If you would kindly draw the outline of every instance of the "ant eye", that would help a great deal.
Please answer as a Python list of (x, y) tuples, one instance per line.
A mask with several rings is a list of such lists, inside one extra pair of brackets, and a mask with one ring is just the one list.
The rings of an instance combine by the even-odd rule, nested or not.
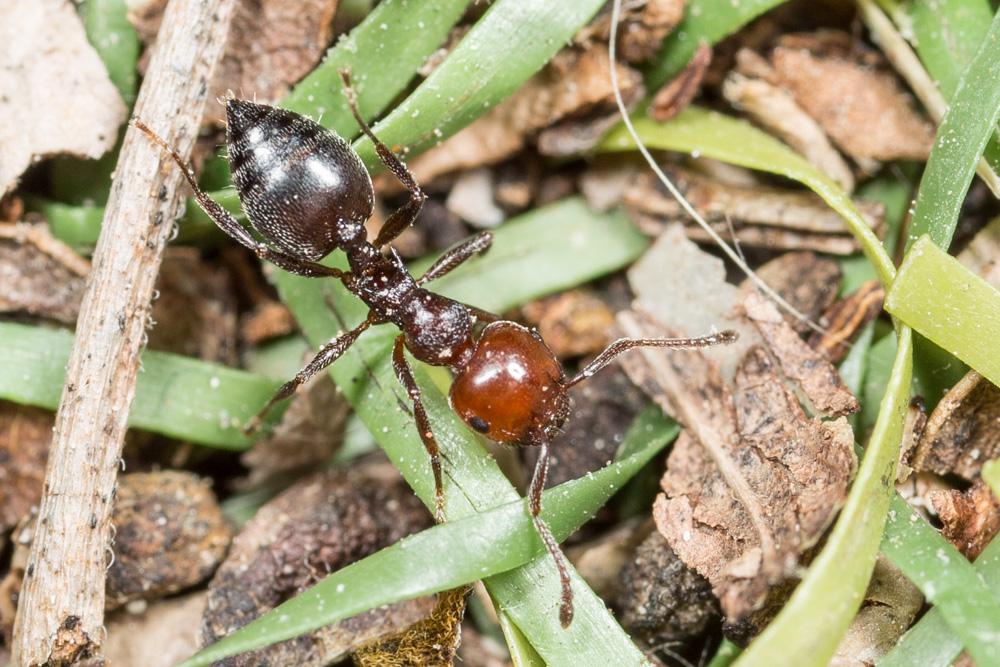
[(469, 424), (477, 431), (485, 435), (489, 430), (489, 425), (485, 420), (478, 416), (474, 416), (469, 420)]

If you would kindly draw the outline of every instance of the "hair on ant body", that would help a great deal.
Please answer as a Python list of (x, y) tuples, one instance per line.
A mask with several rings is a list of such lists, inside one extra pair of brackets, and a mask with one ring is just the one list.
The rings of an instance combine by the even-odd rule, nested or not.
[[(367, 241), (365, 223), (373, 211), (374, 193), (370, 176), (349, 143), (312, 120), (287, 110), (233, 98), (226, 102), (228, 157), (238, 195), (251, 225), (268, 243), (257, 242), (225, 209), (199, 189), (192, 170), (177, 153), (139, 119), (130, 121), (167, 152), (181, 168), (200, 206), (226, 234), (264, 259), (298, 276), (337, 278), (370, 309), (367, 318), (353, 329), (326, 343), (303, 369), (280, 389), (244, 430), (254, 431), (270, 408), (335, 361), (370, 327), (389, 323), (400, 329), (391, 354), (395, 373), (412, 403), (417, 430), (429, 456), (435, 483), (435, 517), (444, 521), (444, 497), (439, 449), (405, 351), (426, 364), (449, 367), (455, 375), (449, 398), (454, 411), (474, 430), (497, 442), (541, 448), (528, 492), (529, 513), (558, 570), (562, 586), (560, 620), (564, 628), (572, 622), (573, 608), (568, 566), (540, 513), (550, 442), (569, 416), (568, 389), (602, 369), (619, 354), (635, 347), (698, 348), (734, 341), (736, 334), (730, 330), (694, 339), (622, 339), (614, 342), (571, 379), (537, 331), (427, 290), (423, 286), (449, 273), (466, 260), (489, 249), (493, 236), (483, 231), (446, 252), (418, 279), (411, 275), (394, 249), (382, 250), (416, 219), (426, 196), (405, 166), (372, 132), (359, 113), (347, 71), (342, 76), (351, 111), (362, 131), (372, 142), (382, 162), (406, 188), (409, 199), (387, 219), (374, 242)], [(345, 272), (316, 262), (338, 248), (345, 253), (351, 270)]]

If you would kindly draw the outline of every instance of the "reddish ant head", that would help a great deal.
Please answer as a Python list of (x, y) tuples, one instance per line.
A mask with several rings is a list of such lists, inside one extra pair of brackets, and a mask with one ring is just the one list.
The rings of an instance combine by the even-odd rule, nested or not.
[(344, 237), (364, 234), (364, 223), (373, 211), (373, 191), (371, 179), (362, 162), (346, 141), (308, 118), (286, 110), (237, 99), (227, 101), (227, 134), (228, 156), (233, 178), (249, 220), (266, 240), (284, 252), (305, 260), (318, 260), (346, 241)]
[(569, 404), (565, 389), (565, 375), (559, 362), (541, 338), (534, 332), (513, 322), (501, 321), (490, 324), (483, 330), (468, 362), (458, 370), (450, 392), (450, 400), (455, 411), (475, 430), (498, 442), (527, 445), (535, 445), (548, 440), (559, 430), (568, 416)]

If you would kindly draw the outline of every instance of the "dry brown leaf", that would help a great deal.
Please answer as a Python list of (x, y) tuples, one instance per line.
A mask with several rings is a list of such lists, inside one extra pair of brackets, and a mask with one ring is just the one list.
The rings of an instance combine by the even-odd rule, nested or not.
[[(733, 235), (742, 245), (782, 250), (808, 249), (833, 254), (851, 254), (858, 251), (857, 243), (846, 229), (842, 219), (815, 194), (799, 190), (780, 189), (766, 186), (742, 186), (719, 183), (694, 172), (677, 168), (667, 170), (682, 193), (714, 229), (726, 239)], [(700, 241), (709, 240), (703, 230), (692, 223), (677, 201), (664, 188), (653, 174), (643, 173), (630, 184), (623, 194), (623, 202), (632, 218), (646, 234), (658, 235), (666, 224), (684, 222), (689, 237)], [(858, 201), (857, 205), (867, 223), (878, 232), (882, 226), (884, 207), (879, 203)]]
[(349, 406), (328, 375), (321, 374), (298, 391), (273, 432), (258, 442), (248, 451), (241, 456), (241, 462), (250, 470), (244, 485), (251, 488), (258, 487), (277, 476), (311, 470), (329, 460), (342, 442), (343, 430), (349, 410)]
[[(294, 84), (313, 69), (325, 51), (332, 36), (332, 24), (339, 0), (239, 0), (231, 25), (226, 50), (216, 71), (209, 95), (210, 99), (224, 97), (229, 90), (241, 97), (252, 98), (263, 103), (273, 103), (284, 97)], [(154, 42), (167, 0), (141, 0), (129, 4), (129, 18), (147, 44)], [(205, 117), (217, 124), (225, 123), (225, 114), (222, 105), (208, 104)]]
[[(323, 576), (395, 542), (411, 532), (430, 526), (430, 517), (390, 465), (372, 464), (355, 466), (349, 471), (326, 471), (303, 479), (260, 509), (234, 541), (229, 553), (209, 585), (209, 599), (202, 625), (202, 640), (206, 644), (226, 635), (300, 592)], [(427, 615), (433, 606), (433, 599), (421, 598), (377, 609), (281, 643), (222, 661), (221, 665), (295, 664), (303, 667), (325, 665), (347, 656), (349, 651), (364, 642), (410, 625)]]
[(52, 413), (36, 408), (0, 401), (0, 534), (6, 533), (29, 513), (30, 509), (40, 501), (48, 451), (51, 440), (54, 421)]
[[(822, 314), (835, 300), (841, 284), (841, 271), (837, 262), (808, 251), (796, 251), (785, 253), (755, 269), (759, 278), (796, 309), (813, 321), (818, 320)], [(789, 313), (782, 313), (784, 320), (800, 334), (809, 331), (809, 325)], [(740, 283), (740, 290), (744, 295), (757, 290), (756, 285), (749, 278)]]
[(711, 622), (718, 618), (720, 612), (708, 581), (681, 561), (661, 534), (654, 529), (644, 540), (620, 574), (621, 590), (617, 598), (621, 623), (628, 633), (650, 646), (658, 646), (666, 642), (681, 641), (701, 634)]
[(188, 588), (207, 579), (223, 559), (232, 536), (232, 529), (223, 515), (208, 481), (191, 474), (177, 471), (150, 472), (121, 475), (117, 487), (112, 522), (115, 528), (113, 548), (115, 558), (107, 573), (106, 594), (106, 608), (113, 609), (131, 600), (156, 598)]
[(845, 152), (858, 162), (905, 159), (926, 161), (934, 138), (934, 127), (913, 109), (913, 99), (902, 90), (896, 77), (888, 72), (874, 69), (867, 63), (859, 61), (856, 51), (831, 47), (838, 40), (849, 41), (849, 37), (820, 32), (801, 35), (785, 35), (769, 56), (776, 82), (791, 93), (798, 104), (817, 121), (831, 139)]
[(0, 196), (11, 189), (25, 169), (35, 160), (58, 154), (68, 154), (83, 158), (98, 158), (113, 147), (117, 138), (117, 130), (125, 119), (126, 109), (120, 95), (110, 80), (102, 62), (90, 44), (73, 4), (65, 0), (8, 0), (0, 5), (0, 100), (0, 146), (4, 147), (0, 161)]
[(87, 260), (75, 253), (72, 248), (51, 236), (45, 226), (25, 223), (0, 224), (0, 286), (0, 312), (22, 312), (71, 324), (76, 320), (86, 279), (90, 266)]
[(1000, 429), (995, 428), (1000, 418), (1000, 389), (974, 371), (970, 371), (951, 388), (939, 402), (928, 419), (911, 466), (918, 471), (930, 471), (941, 475), (953, 473), (971, 481), (978, 478), (983, 462), (1000, 457)]
[(879, 554), (862, 606), (853, 620), (830, 663), (831, 667), (872, 667), (898, 643), (899, 639), (910, 626), (922, 606), (923, 598), (918, 589), (884, 555)]
[(822, 352), (831, 363), (838, 363), (846, 356), (850, 348), (850, 342), (859, 331), (881, 313), (885, 294), (884, 288), (878, 280), (872, 280), (864, 283), (856, 290), (846, 297), (833, 304), (823, 314), (819, 320), (826, 330), (822, 333), (813, 331), (808, 344), (815, 349)]
[(565, 292), (526, 304), (521, 310), (525, 320), (538, 328), (539, 332), (557, 357), (564, 359), (599, 353), (610, 341), (610, 332), (615, 319), (608, 306), (591, 290), (581, 288)]
[[(625, 61), (636, 64), (644, 62), (659, 52), (664, 39), (677, 25), (683, 17), (686, 0), (640, 0), (636, 2), (623, 3), (623, 10), (619, 23), (617, 33), (620, 55)], [(611, 23), (611, 11), (605, 10), (575, 36), (574, 41), (579, 44), (588, 45), (595, 40), (606, 44), (609, 40)]]
[(712, 54), (711, 46), (701, 42), (685, 69), (661, 87), (654, 95), (649, 108), (649, 116), (658, 122), (666, 122), (686, 108), (698, 93), (704, 76), (711, 62)]
[[(623, 358), (622, 363), (630, 377), (686, 428), (671, 452), (654, 513), (657, 525), (679, 557), (711, 582), (729, 622), (739, 621), (764, 605), (773, 588), (795, 576), (801, 554), (817, 542), (843, 502), (854, 467), (853, 434), (844, 417), (829, 422), (806, 416), (771, 355), (786, 351), (785, 334), (767, 336), (781, 343), (777, 350), (754, 344), (759, 338), (754, 332), (724, 350), (673, 352), (646, 350)], [(665, 328), (628, 311), (619, 315), (619, 326), (630, 338), (702, 333), (709, 327), (690, 323), (693, 314), (729, 327), (737, 289), (725, 282), (721, 262), (699, 251), (673, 228), (668, 236), (661, 238), (628, 275), (638, 298), (637, 306), (670, 324)], [(677, 270), (697, 277), (700, 300), (693, 303), (690, 294), (661, 296), (662, 284), (670, 284)], [(804, 377), (794, 359), (785, 362), (799, 377), (798, 384), (834, 388), (830, 406), (843, 405), (839, 387), (828, 378), (824, 367), (819, 381)], [(764, 327), (780, 327), (795, 336), (779, 316)], [(731, 371), (719, 372), (734, 364), (732, 385), (726, 379)], [(814, 398), (824, 394), (811, 389)]]
[(353, 662), (360, 667), (407, 667), (416, 666), (439, 667), (452, 665), (461, 639), (461, 626), (466, 606), (466, 599), (472, 586), (466, 586), (438, 593), (436, 604), (429, 615), (399, 632), (382, 637), (375, 641), (360, 647), (353, 654)]
[(966, 491), (950, 490), (931, 491), (929, 498), (943, 525), (942, 534), (969, 560), (975, 560), (1000, 530), (1000, 505), (987, 485), (980, 478)]
[(110, 615), (107, 622), (107, 636), (102, 646), (103, 655), (110, 666), (173, 667), (196, 652), (199, 647), (198, 634), (201, 618), (207, 599), (207, 592), (201, 591), (154, 602), (140, 613), (134, 613), (125, 608)]

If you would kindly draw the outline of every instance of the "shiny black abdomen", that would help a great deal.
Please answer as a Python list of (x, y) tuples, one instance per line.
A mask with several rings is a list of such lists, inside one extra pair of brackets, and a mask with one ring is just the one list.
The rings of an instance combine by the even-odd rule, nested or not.
[(364, 166), (346, 141), (309, 119), (285, 110), (241, 100), (230, 100), (227, 105), (227, 136), (230, 164), (234, 181), (249, 220), (256, 230), (277, 248), (294, 256), (310, 260), (320, 259), (335, 249), (347, 228), (363, 228), (363, 224), (372, 213), (373, 191), (370, 177)]

